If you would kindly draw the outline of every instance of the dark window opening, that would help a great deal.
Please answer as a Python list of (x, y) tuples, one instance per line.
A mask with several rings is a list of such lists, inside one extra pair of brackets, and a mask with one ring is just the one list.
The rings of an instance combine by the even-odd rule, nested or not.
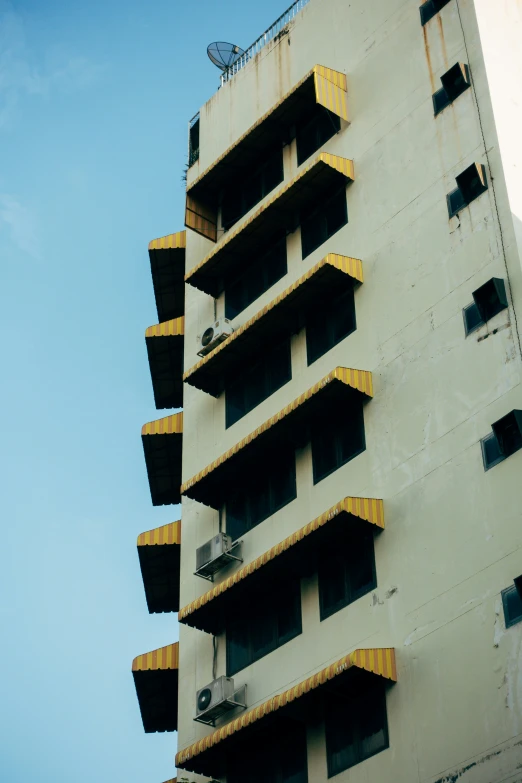
[(444, 6), (448, 4), (450, 0), (427, 0), (427, 2), (424, 2), (420, 7), (421, 24), (424, 25), (440, 11)]
[(199, 158), (200, 142), (200, 120), (198, 114), (189, 126), (189, 160), (188, 164), (190, 168)]
[(346, 187), (344, 184), (326, 203), (310, 211), (303, 212), (300, 219), (301, 229), (302, 256), (303, 260), (311, 253), (345, 225), (348, 221), (346, 194)]
[(500, 448), (497, 438), (493, 432), (481, 440), (481, 444), (484, 468), (485, 472), (486, 471), (500, 463), (506, 458)]
[(492, 318), (497, 314), (508, 307), (508, 302), (506, 293), (504, 280), (500, 278), (492, 278), (472, 293), (472, 295), (476, 306), (484, 322), (486, 322)]
[(463, 314), (465, 329), (465, 334), (468, 335), (482, 326), (484, 322), (475, 303), (471, 303), (463, 309)]
[(386, 698), (384, 686), (379, 683), (350, 698), (341, 693), (328, 695), (325, 701), (325, 728), (328, 774), (330, 778), (384, 750), (389, 747), (389, 740), (386, 709)]
[(449, 216), (452, 217), (478, 197), (488, 189), (485, 167), (481, 164), (474, 163), (456, 177), (457, 189), (447, 195), (447, 201)]
[(227, 676), (231, 676), (280, 647), (302, 633), (300, 579), (294, 578), (270, 584), (270, 594), (260, 596), (258, 601), (249, 601), (235, 613), (235, 619), (226, 628)]
[(310, 365), (353, 332), (356, 328), (356, 322), (354, 292), (353, 287), (333, 299), (319, 304), (317, 308), (306, 324), (307, 365)]
[(228, 428), (244, 416), (289, 381), (292, 377), (290, 339), (271, 349), (258, 361), (242, 369), (237, 380), (225, 389), (226, 428)]
[(299, 166), (330, 139), (334, 135), (340, 131), (340, 117), (319, 104), (315, 104), (311, 116), (301, 123), (297, 128), (296, 132), (297, 162)]
[(513, 585), (502, 591), (502, 598), (505, 622), (506, 629), (522, 621), (522, 600), (515, 585)]
[(441, 76), (442, 88), (432, 95), (435, 115), (439, 113), (470, 87), (469, 70), (467, 64), (457, 63)]
[(522, 410), (514, 410), (492, 425), (493, 433), (497, 440), (500, 452), (507, 458), (522, 448)]
[(295, 454), (293, 450), (291, 452), (270, 460), (270, 464), (262, 463), (256, 469), (258, 474), (247, 481), (240, 491), (226, 502), (226, 533), (236, 540), (296, 498), (296, 479)]
[(242, 179), (238, 181), (224, 193), (222, 203), (222, 229), (227, 230), (233, 225), (278, 185), (282, 182), (284, 177), (283, 164), (283, 150), (281, 146), (266, 154), (265, 158), (253, 172), (245, 171)]
[(374, 538), (371, 530), (363, 530), (354, 534), (344, 542), (340, 542), (340, 548), (336, 551), (327, 550), (321, 557), (318, 570), (320, 609), (320, 620), (324, 620), (377, 587), (374, 548)]
[(232, 320), (249, 305), (270, 288), (287, 273), (287, 256), (286, 237), (281, 237), (274, 242), (269, 250), (260, 257), (252, 260), (249, 268), (225, 286), (225, 317)]
[(318, 423), (317, 428), (312, 434), (312, 451), (313, 479), (314, 485), (364, 451), (366, 447), (365, 441), (364, 420), (362, 401), (354, 396), (336, 416)]
[(303, 723), (288, 720), (280, 723), (278, 732), (259, 735), (240, 749), (236, 749), (228, 758), (227, 771), (227, 783), (308, 783), (306, 729)]

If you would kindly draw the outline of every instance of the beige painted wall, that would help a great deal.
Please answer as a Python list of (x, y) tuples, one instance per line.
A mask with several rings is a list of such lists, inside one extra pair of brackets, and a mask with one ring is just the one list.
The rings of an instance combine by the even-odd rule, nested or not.
[[(521, 216), (509, 140), (498, 144), (495, 119), (507, 123), (506, 94), (489, 94), (498, 85), (498, 72), (486, 72), (493, 48), (484, 61), (481, 42), (489, 28), (491, 9), (520, 6), (519, 0), (478, 0), (480, 35), (473, 0), (453, 0), (422, 29), (416, 0), (312, 0), (279, 42), (269, 46), (201, 109), (201, 161), (189, 170), (189, 183), (318, 62), (347, 73), (350, 121), (324, 150), (354, 159), (356, 180), (347, 190), (349, 223), (303, 262), (298, 231), (288, 239), (288, 274), (235, 319), (239, 326), (330, 251), (363, 260), (365, 282), (356, 292), (357, 331), (308, 368), (303, 331), (292, 339), (292, 380), (228, 430), (224, 427), (224, 401), (185, 386), (183, 481), (189, 478), (338, 365), (372, 371), (376, 396), (365, 406), (366, 451), (314, 487), (309, 447), (298, 452), (298, 498), (245, 536), (243, 554), (247, 563), (347, 495), (384, 498), (387, 529), (375, 540), (378, 589), (320, 624), (316, 580), (303, 583), (303, 635), (236, 675), (236, 684), (247, 683), (249, 708), (292, 685), (357, 647), (395, 646), (400, 680), (388, 693), (390, 749), (336, 777), (339, 783), (450, 781), (465, 766), (462, 783), (497, 783), (522, 779), (522, 679), (520, 675), (522, 624), (505, 631), (500, 593), (522, 570), (522, 531), (520, 505), (521, 451), (485, 474), (479, 444), (495, 420), (522, 403), (522, 367), (515, 315), (522, 324), (522, 267), (511, 213)], [(202, 737), (209, 730), (193, 722), (195, 691), (212, 679), (212, 641), (210, 636), (180, 625), (179, 749)], [(184, 499), (181, 603), (185, 605), (210, 587), (193, 575), (196, 549), (218, 531), (218, 511)], [(461, 309), (471, 301), (471, 292), (492, 276), (508, 277), (513, 305), (466, 339)], [(485, 163), (491, 188), (457, 217), (448, 220), (445, 195), (455, 187), (455, 176), (474, 161)], [(474, 86), (435, 119), (430, 95), (440, 86), (439, 76), (457, 61), (470, 63)], [(187, 286), (185, 367), (196, 363), (197, 337), (213, 319), (214, 303), (211, 298)], [(317, 739), (309, 745), (310, 782), (326, 781), (324, 746)], [(188, 230), (187, 270), (197, 263), (214, 245)], [(297, 172), (293, 144), (285, 162), (285, 181)], [(224, 638), (218, 639), (218, 674), (225, 673)], [(511, 49), (521, 47), (510, 30)]]

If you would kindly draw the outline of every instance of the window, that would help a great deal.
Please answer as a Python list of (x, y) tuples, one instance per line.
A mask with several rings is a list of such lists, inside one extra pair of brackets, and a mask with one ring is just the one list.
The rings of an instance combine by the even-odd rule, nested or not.
[(295, 452), (280, 455), (278, 459), (269, 460), (271, 464), (261, 463), (257, 469), (259, 474), (253, 477), (251, 481), (226, 503), (226, 531), (234, 541), (296, 498), (296, 485)]
[(352, 288), (336, 297), (334, 300), (321, 302), (306, 325), (307, 360), (309, 365), (315, 361), (353, 332), (356, 328), (354, 290)]
[(442, 110), (452, 103), (464, 92), (470, 87), (469, 69), (466, 64), (457, 63), (441, 76), (442, 88), (432, 95), (435, 115), (439, 114)]
[(478, 197), (488, 189), (485, 167), (481, 164), (474, 163), (456, 177), (457, 188), (447, 195), (447, 201), (449, 217), (452, 217)]
[(368, 530), (360, 532), (346, 540), (346, 549), (342, 543), (337, 551), (326, 551), (321, 559), (318, 572), (319, 582), (320, 617), (322, 621), (377, 587), (375, 565), (373, 533)]
[(263, 161), (253, 172), (244, 171), (241, 181), (237, 181), (224, 194), (222, 204), (222, 225), (224, 230), (228, 230), (232, 226), (279, 184), (283, 181), (284, 176), (283, 165), (283, 151), (281, 146), (266, 155)]
[(349, 699), (342, 693), (330, 694), (325, 701), (325, 728), (328, 774), (330, 778), (382, 751), (389, 747), (386, 707), (385, 687), (379, 682), (370, 689), (366, 688), (359, 694)]
[(188, 164), (189, 168), (199, 159), (200, 137), (200, 118), (199, 113), (189, 122), (189, 159)]
[(262, 734), (256, 733), (256, 738), (239, 747), (228, 757), (227, 778), (227, 783), (308, 783), (307, 762), (306, 730), (304, 724), (289, 720), (279, 724), (279, 729), (277, 733)]
[(298, 167), (308, 158), (321, 147), (334, 135), (340, 131), (340, 118), (332, 112), (320, 105), (315, 104), (314, 109), (310, 117), (298, 126), (296, 134), (297, 156)]
[(449, 0), (428, 0), (420, 6), (421, 25), (424, 25), (434, 16), (446, 5), (448, 4)]
[(248, 602), (242, 611), (235, 613), (235, 619), (226, 629), (227, 676), (232, 676), (247, 666), (263, 657), (302, 633), (300, 581), (297, 577), (292, 580), (283, 581), (270, 585), (270, 597), (261, 596), (257, 603)]
[(225, 392), (226, 424), (227, 429), (291, 379), (291, 361), (290, 338), (275, 347), (271, 349), (258, 361), (242, 370), (237, 381), (228, 387)]
[(238, 315), (250, 304), (270, 288), (287, 273), (287, 256), (286, 237), (279, 237), (267, 252), (258, 258), (249, 259), (249, 268), (225, 286), (225, 318), (232, 319)]
[(301, 229), (302, 258), (305, 258), (348, 222), (346, 195), (346, 188), (344, 184), (327, 202), (313, 211), (303, 212), (300, 219)]
[(522, 621), (522, 600), (519, 595), (516, 586), (513, 585), (502, 591), (502, 599), (506, 629)]
[(481, 327), (484, 323), (484, 322), (476, 305), (474, 302), (463, 308), (463, 314), (466, 336)]
[(484, 469), (486, 471), (493, 467), (505, 459), (505, 455), (501, 452), (498, 440), (493, 432), (481, 440)]
[(364, 420), (362, 402), (354, 398), (337, 417), (319, 423), (312, 435), (312, 448), (313, 480), (315, 484), (323, 479), (365, 450)]

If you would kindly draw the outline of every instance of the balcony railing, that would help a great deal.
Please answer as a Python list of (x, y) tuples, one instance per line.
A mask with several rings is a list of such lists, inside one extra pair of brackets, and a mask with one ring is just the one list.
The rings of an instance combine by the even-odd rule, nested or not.
[(276, 37), (283, 29), (311, 0), (296, 0), (256, 41), (221, 75), (221, 84), (223, 85), (227, 82), (240, 70), (245, 67), (250, 60), (268, 43)]

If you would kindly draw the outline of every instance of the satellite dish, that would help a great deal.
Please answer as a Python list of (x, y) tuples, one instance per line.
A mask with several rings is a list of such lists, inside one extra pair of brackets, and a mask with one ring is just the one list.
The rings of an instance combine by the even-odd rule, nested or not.
[(210, 44), (207, 48), (207, 54), (211, 61), (222, 71), (227, 71), (245, 52), (238, 46), (225, 42), (218, 41)]

